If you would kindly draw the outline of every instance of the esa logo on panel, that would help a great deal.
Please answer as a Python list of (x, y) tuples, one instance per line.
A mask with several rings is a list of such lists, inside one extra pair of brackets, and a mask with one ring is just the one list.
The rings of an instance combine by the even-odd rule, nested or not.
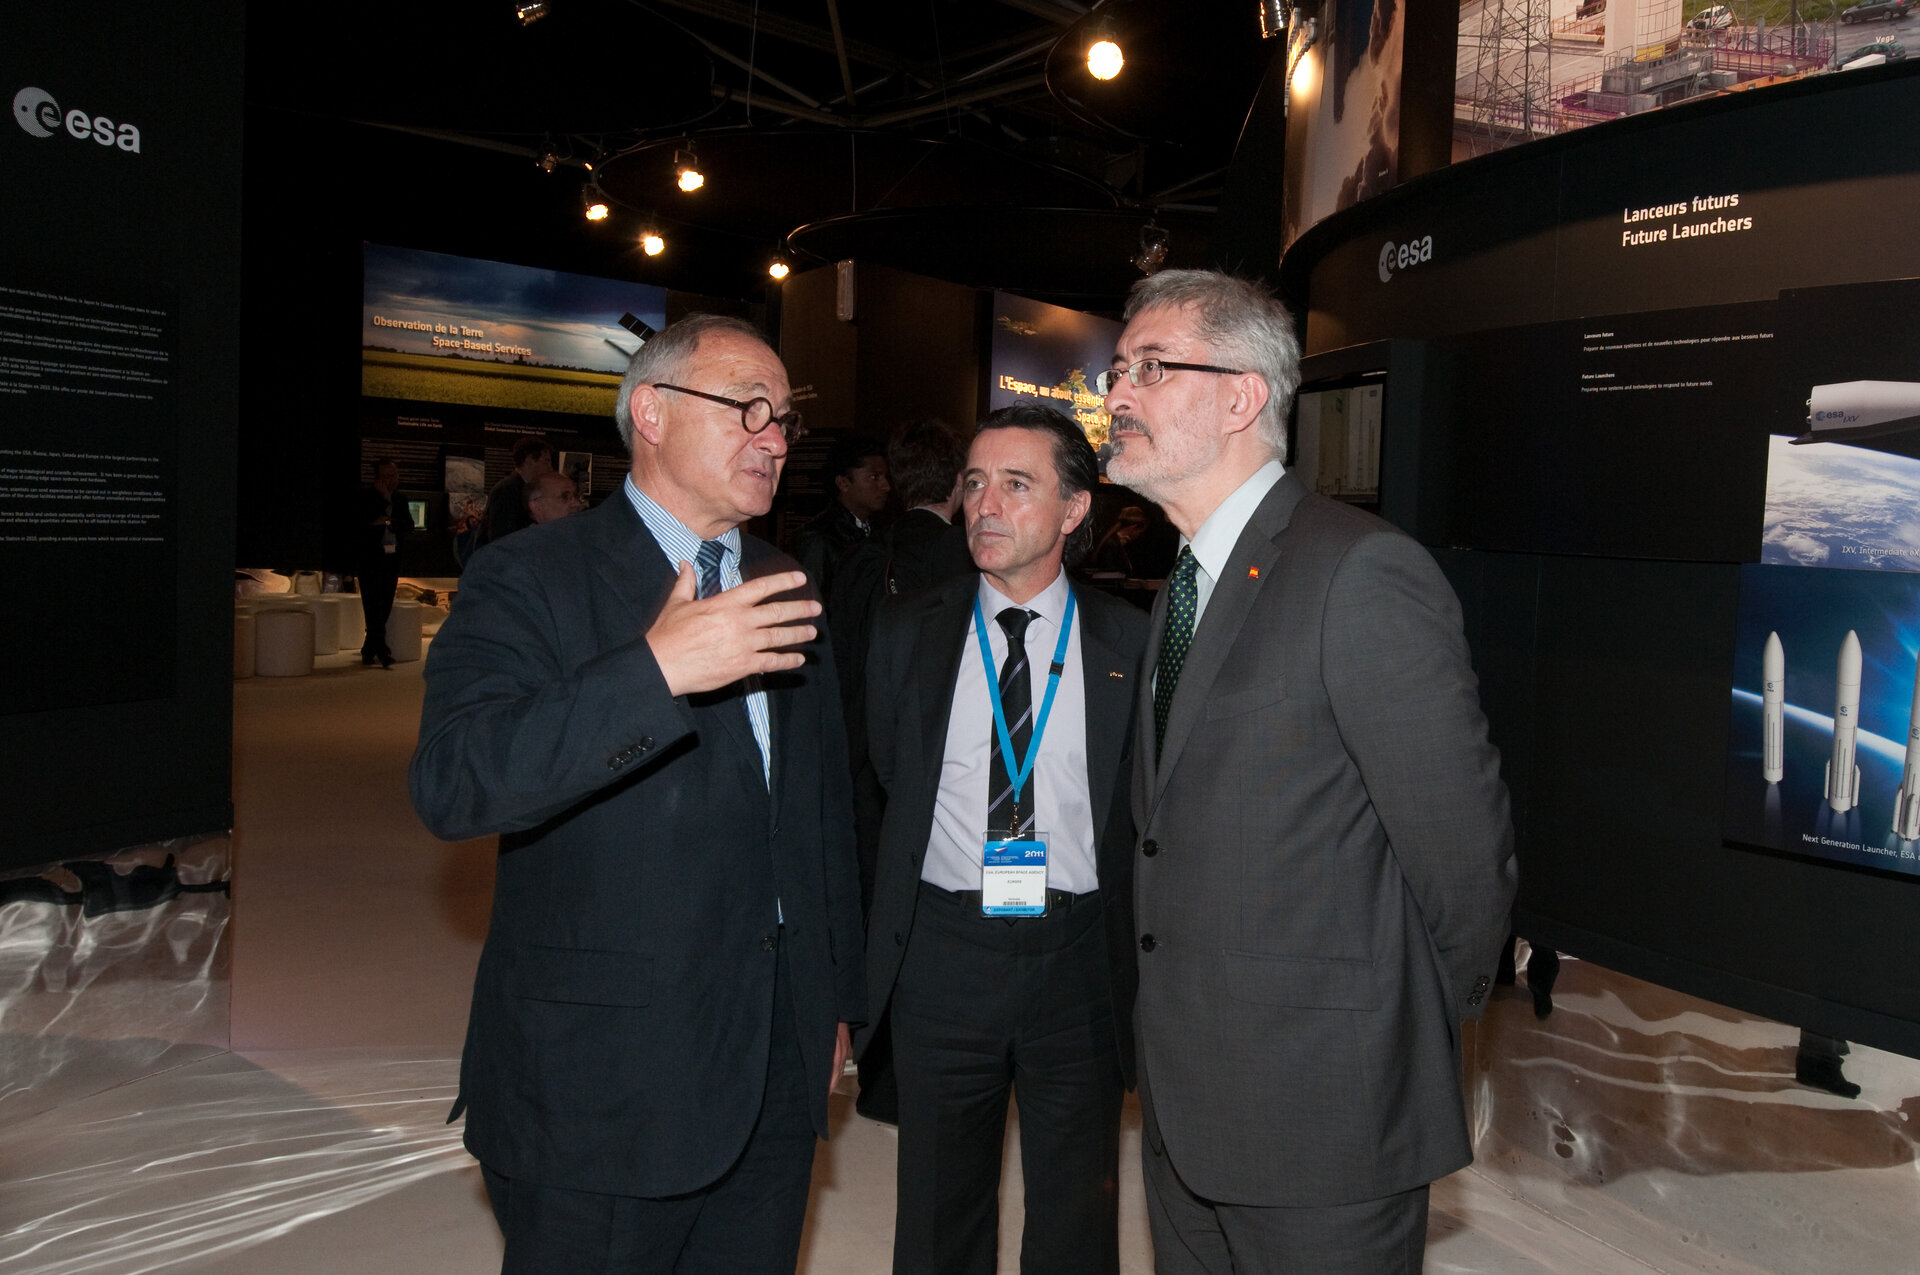
[(1389, 241), (1383, 245), (1378, 258), (1378, 273), (1381, 283), (1390, 282), (1396, 270), (1402, 270), (1431, 260), (1433, 248), (1432, 236), (1428, 235), (1401, 243)]
[(114, 147), (132, 153), (139, 153), (141, 148), (140, 132), (136, 126), (125, 122), (117, 124), (105, 116), (91, 116), (87, 111), (76, 108), (63, 113), (54, 98), (45, 91), (36, 87), (27, 87), (18, 91), (13, 100), (13, 115), (20, 127), (34, 137), (44, 138), (53, 136), (62, 129), (77, 140), (91, 140), (103, 146)]

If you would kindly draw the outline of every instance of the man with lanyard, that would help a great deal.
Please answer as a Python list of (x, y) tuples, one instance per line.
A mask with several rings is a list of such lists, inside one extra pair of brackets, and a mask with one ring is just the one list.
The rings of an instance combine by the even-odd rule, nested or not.
[(969, 546), (980, 571), (887, 601), (878, 612), (868, 658), (868, 715), (873, 761), (886, 797), (868, 941), (869, 1023), (890, 1006), (900, 1122), (895, 1272), (990, 1275), (996, 1268), (998, 1190), (1009, 1090), (1018, 1102), (1026, 1201), (1022, 1269), (1111, 1275), (1117, 1271), (1117, 1152), (1121, 1094), (1132, 1082), (1131, 1006), (1134, 982), (1129, 788), (1134, 693), (1146, 639), (1146, 616), (1125, 604), (1068, 582), (1064, 560), (1085, 551), (1098, 460), (1078, 427), (1052, 408), (1022, 406), (995, 412), (980, 424), (961, 480)]

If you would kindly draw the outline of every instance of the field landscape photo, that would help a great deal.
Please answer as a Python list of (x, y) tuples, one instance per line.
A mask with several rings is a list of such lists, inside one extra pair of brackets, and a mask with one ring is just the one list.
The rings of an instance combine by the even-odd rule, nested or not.
[(664, 326), (665, 290), (628, 282), (370, 244), (364, 250), (362, 394), (369, 397), (603, 416), (610, 414), (620, 377), (640, 340), (620, 323), (628, 315), (657, 328)]

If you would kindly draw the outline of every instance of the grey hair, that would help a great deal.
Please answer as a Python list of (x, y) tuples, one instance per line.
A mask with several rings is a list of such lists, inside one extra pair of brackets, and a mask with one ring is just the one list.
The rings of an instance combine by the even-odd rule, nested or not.
[(1215, 271), (1180, 269), (1162, 271), (1138, 281), (1130, 292), (1124, 314), (1127, 321), (1150, 309), (1192, 307), (1196, 333), (1211, 352), (1211, 358), (1261, 375), (1269, 387), (1269, 398), (1255, 426), (1276, 457), (1286, 461), (1286, 427), (1300, 376), (1300, 348), (1291, 316), (1280, 302), (1259, 284)]
[(629, 454), (633, 453), (631, 399), (635, 388), (657, 382), (678, 382), (705, 336), (712, 333), (730, 333), (770, 346), (764, 334), (747, 321), (733, 316), (700, 313), (687, 316), (669, 325), (643, 344), (632, 357), (620, 385), (614, 407), (614, 418), (619, 435)]

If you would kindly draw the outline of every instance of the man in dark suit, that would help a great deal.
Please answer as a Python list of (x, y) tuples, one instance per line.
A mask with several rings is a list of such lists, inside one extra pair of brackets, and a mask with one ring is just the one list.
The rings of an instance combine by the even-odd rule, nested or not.
[(1428, 553), (1387, 523), (1309, 492), (1282, 464), (1288, 406), (1298, 382), (1298, 349), (1286, 311), (1257, 286), (1207, 271), (1165, 271), (1135, 285), (1111, 371), (1101, 377), (1117, 450), (1107, 473), (1162, 505), (1183, 538), (1181, 555), (1154, 609), (1134, 775), (1139, 992), (1136, 1010), (1148, 1207), (1159, 1275), (1199, 1272), (1419, 1272), (1423, 1258), (1428, 1184), (1472, 1159), (1460, 1092), (1459, 1020), (1481, 1012), (1504, 938), (1515, 879), (1507, 798), (1482, 715), (1455, 596)]
[(395, 662), (386, 642), (386, 629), (397, 589), (399, 553), (407, 535), (413, 530), (407, 504), (398, 494), (399, 470), (396, 460), (380, 459), (375, 462), (373, 484), (361, 490), (356, 505), (356, 583), (363, 610), (365, 637), (361, 653), (363, 664), (390, 668)]
[[(998, 1185), (1009, 1090), (1018, 1102), (1026, 1203), (1023, 1270), (1110, 1275), (1118, 1269), (1116, 1188), (1120, 1102), (1132, 1079), (1130, 1009), (1134, 980), (1128, 769), (1135, 682), (1146, 637), (1146, 618), (1134, 608), (1068, 582), (1062, 559), (1084, 549), (1097, 460), (1080, 429), (1052, 408), (1017, 407), (994, 413), (979, 426), (962, 479), (969, 542), (980, 571), (882, 605), (869, 652), (868, 702), (872, 760), (887, 795), (869, 934), (869, 1021), (890, 1007), (900, 1126), (894, 1270), (902, 1275), (989, 1275), (996, 1267)], [(998, 866), (998, 842), (1013, 841), (1025, 865), (1044, 844), (1044, 869)]]
[(480, 544), (490, 543), (532, 525), (533, 521), (527, 502), (528, 490), (543, 475), (553, 472), (553, 448), (542, 437), (526, 436), (516, 441), (511, 453), (513, 469), (489, 494), (480, 537)]
[(634, 462), (624, 491), (589, 512), (512, 535), (476, 553), (426, 667), (427, 694), (411, 778), (415, 806), (434, 833), (450, 839), (501, 833), (495, 901), (478, 972), (457, 1105), (506, 1237), (506, 1272), (792, 1272), (796, 1263), (816, 1136), (826, 1136), (827, 1098), (849, 1051), (849, 1024), (863, 1018), (859, 908), (843, 726), (831, 659), (810, 620), (819, 613), (791, 559), (739, 533), (738, 524), (769, 509), (789, 442), (800, 430), (784, 368), (756, 332), (740, 320), (698, 315), (660, 332), (632, 359), (615, 412)]

